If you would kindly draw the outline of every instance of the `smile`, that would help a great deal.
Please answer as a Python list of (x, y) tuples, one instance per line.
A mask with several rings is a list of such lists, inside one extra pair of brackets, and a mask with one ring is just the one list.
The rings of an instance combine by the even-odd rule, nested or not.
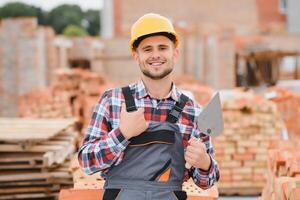
[(166, 62), (152, 62), (147, 64), (150, 64), (148, 65), (155, 66), (160, 66), (164, 64)]

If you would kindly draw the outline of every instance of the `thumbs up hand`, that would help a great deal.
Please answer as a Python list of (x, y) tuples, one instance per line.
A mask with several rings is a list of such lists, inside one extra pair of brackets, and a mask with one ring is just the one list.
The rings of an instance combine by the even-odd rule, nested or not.
[(149, 124), (145, 119), (144, 114), (144, 108), (138, 108), (138, 110), (136, 111), (131, 112), (127, 112), (125, 103), (122, 103), (121, 107), (120, 122), (119, 128), (126, 139), (128, 140), (133, 137), (140, 135), (143, 132), (148, 128)]
[(208, 170), (211, 163), (211, 161), (209, 155), (207, 154), (205, 145), (201, 140), (194, 138), (196, 137), (190, 137), (192, 138), (188, 141), (189, 145), (187, 147), (185, 155), (186, 164), (186, 168), (188, 169), (192, 166), (197, 167), (195, 168), (200, 168), (204, 170)]

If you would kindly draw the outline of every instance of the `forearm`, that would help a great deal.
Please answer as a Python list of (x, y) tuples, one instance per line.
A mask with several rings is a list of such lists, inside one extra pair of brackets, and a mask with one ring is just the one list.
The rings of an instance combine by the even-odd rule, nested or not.
[[(87, 140), (84, 144), (80, 149), (78, 154), (78, 158), (80, 166), (81, 166), (83, 171), (87, 174), (92, 174), (99, 171), (102, 171), (110, 167), (114, 164), (118, 164), (122, 159), (124, 153), (123, 153), (127, 146), (129, 142), (124, 137), (121, 133), (119, 127), (107, 133), (102, 133), (99, 138), (96, 138), (91, 140)], [(89, 128), (87, 134), (88, 135), (98, 135), (92, 132), (89, 132)], [(90, 131), (96, 131), (91, 128)]]

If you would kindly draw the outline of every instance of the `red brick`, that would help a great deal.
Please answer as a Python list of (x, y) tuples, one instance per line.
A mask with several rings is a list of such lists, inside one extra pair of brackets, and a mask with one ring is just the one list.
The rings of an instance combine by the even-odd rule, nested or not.
[(82, 189), (84, 190), (76, 189), (62, 189), (60, 192), (59, 196), (59, 200), (97, 200), (102, 199), (102, 190), (98, 189)]
[(253, 159), (253, 154), (249, 153), (244, 153), (246, 154), (233, 154), (233, 159), (238, 161), (242, 161), (251, 160)]

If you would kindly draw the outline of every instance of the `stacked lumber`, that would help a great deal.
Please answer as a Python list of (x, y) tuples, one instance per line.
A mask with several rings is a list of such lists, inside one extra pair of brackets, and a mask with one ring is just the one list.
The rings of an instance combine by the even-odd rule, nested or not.
[(229, 195), (239, 194), (240, 195), (255, 195), (260, 194), (262, 189), (266, 182), (265, 177), (267, 166), (267, 149), (271, 140), (280, 138), (281, 123), (275, 104), (260, 97), (255, 95), (251, 92), (234, 92), (231, 98), (223, 99), (222, 103), (223, 108), (224, 130), (221, 135), (213, 139), (214, 147), (216, 153), (215, 157), (219, 164), (220, 170), (220, 180), (218, 186), (220, 194)]
[[(78, 198), (79, 196), (84, 197), (84, 195), (87, 191), (91, 191), (95, 190), (98, 191), (96, 195), (97, 196), (102, 196), (103, 187), (105, 182), (101, 177), (99, 172), (92, 175), (88, 175), (84, 174), (80, 168), (77, 158), (77, 156), (74, 156), (71, 162), (71, 168), (73, 176), (74, 187), (73, 189), (65, 190), (61, 191), (60, 195), (60, 199), (63, 200), (71, 198), (74, 194), (74, 198), (80, 199), (82, 200), (86, 198)], [(183, 188), (187, 193), (189, 198), (187, 199), (192, 200), (214, 200), (218, 199), (219, 193), (218, 195), (218, 190), (216, 185), (211, 188), (207, 190), (203, 190), (194, 184), (192, 179), (189, 179), (188, 181), (183, 184)], [(95, 199), (97, 198), (93, 198), (91, 199)], [(89, 196), (91, 196), (90, 193)]]
[(74, 152), (76, 148), (75, 144), (78, 133), (76, 130), (74, 119), (37, 119), (15, 118), (0, 118), (0, 199), (33, 199), (50, 198), (54, 199), (58, 194), (61, 188), (68, 188), (73, 186), (72, 176), (69, 169), (70, 157)]
[(281, 87), (271, 87), (265, 95), (270, 98), (273, 102), (275, 102), (282, 117), (291, 138), (294, 139), (300, 139), (300, 125), (299, 121), (300, 115), (300, 93), (293, 92)]
[(261, 200), (296, 200), (300, 199), (300, 161), (299, 144), (294, 141), (277, 141), (270, 145), (268, 153), (268, 173), (267, 183), (263, 190)]

